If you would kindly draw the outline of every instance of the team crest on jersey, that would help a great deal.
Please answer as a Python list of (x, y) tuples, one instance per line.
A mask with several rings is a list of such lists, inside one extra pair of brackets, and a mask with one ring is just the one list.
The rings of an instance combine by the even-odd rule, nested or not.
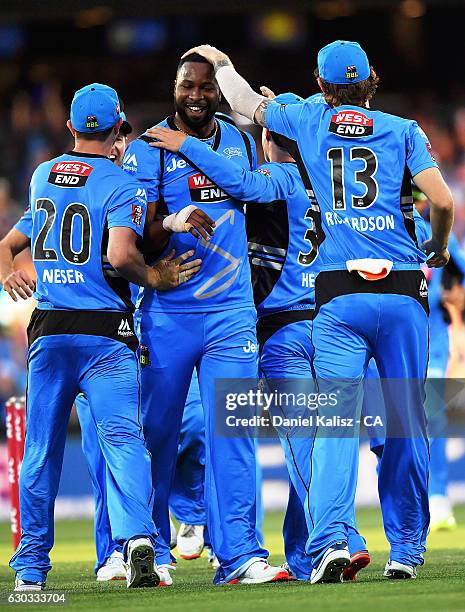
[(242, 157), (242, 152), (240, 148), (238, 147), (228, 147), (223, 150), (223, 152), (228, 159), (230, 159), (235, 156)]
[(269, 177), (271, 176), (271, 172), (269, 169), (263, 168), (259, 168), (258, 167), (257, 172), (264, 175), (265, 176)]
[(355, 65), (350, 65), (352, 66), (347, 66), (346, 71), (346, 78), (350, 80), (352, 80), (358, 77), (358, 73), (357, 68)]
[(338, 113), (332, 116), (329, 128), (329, 131), (343, 137), (357, 138), (367, 136), (373, 134), (373, 127), (374, 123), (372, 118), (367, 117), (365, 114), (358, 111), (339, 111)]
[(192, 202), (220, 202), (229, 199), (229, 197), (221, 188), (216, 185), (201, 172), (188, 176), (188, 186)]
[(58, 162), (53, 165), (48, 178), (48, 182), (57, 186), (64, 187), (81, 187), (85, 185), (89, 176), (93, 170), (93, 167), (83, 162)]
[(143, 215), (144, 207), (140, 204), (132, 204), (132, 211), (131, 218), (133, 223), (138, 226), (141, 226)]

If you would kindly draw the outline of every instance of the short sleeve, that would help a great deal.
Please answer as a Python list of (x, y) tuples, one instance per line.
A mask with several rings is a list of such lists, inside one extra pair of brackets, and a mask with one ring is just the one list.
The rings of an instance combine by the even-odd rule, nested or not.
[(108, 228), (117, 227), (127, 227), (133, 230), (139, 235), (143, 235), (147, 205), (147, 196), (144, 188), (134, 182), (132, 182), (117, 189), (112, 199), (108, 210), (107, 217)]
[(407, 157), (406, 162), (412, 176), (413, 177), (424, 169), (437, 167), (437, 164), (432, 155), (431, 150), (431, 146), (425, 133), (416, 122), (412, 121), (409, 126), (406, 145), (407, 149)]
[(148, 202), (157, 202), (160, 198), (159, 194), (160, 172), (160, 150), (152, 147), (142, 140), (138, 139), (132, 142), (126, 150), (123, 160), (122, 169), (135, 179), (142, 183), (146, 193)]
[(285, 136), (293, 140), (297, 140), (297, 134), (305, 104), (280, 104), (276, 102), (271, 102), (267, 107), (265, 113), (265, 119), (266, 127), (272, 131)]
[(14, 228), (22, 233), (29, 238), (31, 238), (32, 232), (32, 212), (29, 206), (25, 211), (22, 216), (15, 225)]

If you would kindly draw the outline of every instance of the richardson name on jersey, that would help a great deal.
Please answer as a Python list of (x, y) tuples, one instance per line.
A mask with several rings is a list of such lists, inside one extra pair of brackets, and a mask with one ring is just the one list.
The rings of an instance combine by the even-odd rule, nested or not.
[(188, 183), (190, 195), (193, 202), (218, 202), (228, 200), (229, 197), (223, 190), (208, 179), (208, 177), (201, 173), (196, 173), (188, 177)]
[(362, 137), (374, 134), (373, 133), (373, 119), (360, 112), (354, 111), (339, 111), (337, 114), (332, 116), (329, 128), (329, 131), (344, 137)]
[(345, 224), (360, 232), (371, 232), (395, 229), (395, 220), (393, 215), (387, 215), (360, 217), (350, 217), (352, 216), (342, 217), (334, 212), (326, 212), (325, 215), (326, 223), (333, 226)]
[(85, 185), (89, 176), (93, 169), (93, 167), (83, 162), (58, 162), (53, 165), (48, 178), (48, 182), (57, 186), (64, 187), (81, 187)]

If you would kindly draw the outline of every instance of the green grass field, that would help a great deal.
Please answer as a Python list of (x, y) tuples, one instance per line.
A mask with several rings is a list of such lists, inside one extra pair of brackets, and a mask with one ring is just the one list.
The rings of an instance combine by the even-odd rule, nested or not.
[[(429, 536), (425, 567), (419, 569), (417, 581), (388, 581), (382, 577), (382, 570), (386, 561), (388, 548), (382, 531), (380, 513), (374, 510), (361, 510), (358, 515), (360, 529), (366, 537), (373, 559), (372, 564), (359, 574), (359, 580), (355, 583), (336, 585), (311, 585), (307, 583), (296, 582), (255, 586), (238, 586), (215, 587), (211, 584), (212, 572), (205, 557), (194, 561), (180, 561), (174, 575), (175, 583), (174, 587), (127, 591), (124, 582), (96, 583), (92, 569), (94, 558), (92, 527), (91, 521), (62, 521), (56, 525), (56, 544), (52, 557), (54, 568), (48, 579), (48, 590), (64, 590), (67, 594), (67, 608), (86, 610), (156, 608), (161, 611), (226, 612), (313, 610), (340, 611), (368, 609), (377, 611), (392, 610), (396, 612), (434, 610), (465, 610), (465, 505), (455, 510), (460, 527), (454, 532), (433, 534)], [(281, 534), (282, 514), (268, 514), (265, 523), (266, 546), (271, 550), (271, 561), (279, 565), (284, 559)], [(4, 593), (12, 589), (14, 574), (7, 566), (11, 551), (9, 525), (0, 524), (0, 591)], [(16, 606), (2, 605), (2, 611)], [(37, 607), (28, 605), (28, 611)]]

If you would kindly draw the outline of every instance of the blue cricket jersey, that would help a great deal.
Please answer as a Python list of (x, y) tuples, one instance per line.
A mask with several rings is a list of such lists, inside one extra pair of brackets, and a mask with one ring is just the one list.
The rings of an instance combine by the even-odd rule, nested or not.
[[(429, 319), (430, 335), (430, 355), (429, 366), (434, 368), (441, 364), (447, 365), (449, 346), (448, 328), (449, 324), (449, 316), (442, 303), (442, 292), (447, 282), (447, 277), (452, 276), (465, 287), (465, 254), (454, 234), (450, 234), (448, 246), (450, 257), (448, 264), (442, 268), (425, 268), (424, 272), (428, 281), (428, 300), (430, 311)], [(431, 238), (431, 228), (429, 223), (416, 212), (415, 220), (419, 245), (424, 241)]]
[[(138, 306), (144, 311), (187, 312), (216, 311), (253, 306), (252, 290), (247, 255), (247, 244), (244, 203), (223, 190), (200, 170), (185, 159), (182, 155), (160, 150), (149, 146), (150, 139), (144, 135), (131, 143), (126, 152), (123, 162), (123, 169), (137, 179), (146, 191), (148, 202), (159, 202), (158, 211), (164, 214), (175, 213), (190, 204), (194, 204), (206, 212), (216, 223), (214, 234), (210, 241), (199, 240), (189, 233), (172, 233), (164, 254), (175, 248), (178, 256), (191, 248), (195, 251), (194, 258), (202, 259), (201, 269), (194, 278), (176, 288), (161, 292), (146, 289), (140, 294)], [(216, 133), (205, 141), (218, 155), (217, 159), (220, 169), (224, 159), (229, 159), (240, 168), (249, 169), (256, 167), (256, 152), (254, 142), (249, 135), (241, 131), (227, 118), (216, 116)], [(173, 117), (169, 117), (157, 125), (176, 129)]]
[(130, 297), (129, 283), (112, 268), (107, 259), (108, 232), (111, 227), (128, 227), (142, 237), (147, 203), (144, 191), (139, 184), (104, 156), (99, 155), (70, 152), (39, 165), (32, 176), (29, 193), (29, 208), (14, 227), (31, 239), (31, 253), (37, 276), (36, 290), (34, 294), (38, 309), (132, 311), (133, 307)]
[(249, 252), (255, 301), (259, 317), (281, 311), (313, 308), (315, 303), (314, 283), (318, 270), (317, 257), (318, 253), (315, 237), (315, 209), (305, 189), (296, 163), (266, 163), (254, 172), (240, 167), (231, 161), (218, 159), (218, 154), (208, 149), (195, 138), (187, 138), (180, 149), (183, 156), (204, 171), (207, 176), (227, 192), (241, 200), (266, 204), (262, 206), (247, 205), (247, 228), (249, 240)]
[(430, 145), (424, 133), (415, 122), (381, 112), (355, 106), (346, 105), (333, 108), (326, 104), (305, 101), (301, 104), (281, 105), (273, 102), (267, 107), (265, 119), (268, 129), (285, 137), (290, 151), (299, 164), (306, 188), (313, 191), (321, 213), (320, 243), (324, 240), (320, 263), (322, 270), (345, 270), (347, 260), (366, 258), (384, 258), (394, 261), (393, 270), (417, 269), (426, 257), (417, 244), (413, 216), (413, 199), (411, 193), (411, 178), (423, 170), (437, 166), (430, 153)]

